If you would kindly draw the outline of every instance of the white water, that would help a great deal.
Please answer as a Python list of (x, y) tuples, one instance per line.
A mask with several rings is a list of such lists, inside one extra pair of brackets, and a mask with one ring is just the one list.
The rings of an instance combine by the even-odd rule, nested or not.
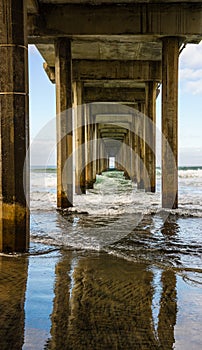
[[(103, 173), (103, 175), (97, 175), (97, 181), (93, 190), (89, 190), (86, 195), (74, 195), (74, 210), (86, 211), (91, 215), (115, 215), (130, 214), (139, 212), (143, 214), (156, 213), (161, 210), (160, 179), (160, 171), (157, 169), (157, 192), (154, 194), (135, 189), (137, 188), (131, 181), (125, 180), (122, 173), (115, 172)], [(174, 211), (170, 210), (169, 211), (180, 215), (184, 215), (202, 217), (202, 169), (191, 169), (187, 168), (186, 170), (179, 170), (179, 209)], [(56, 173), (54, 170), (45, 172), (42, 168), (38, 173), (36, 169), (31, 174), (31, 183), (32, 187), (31, 194), (31, 207), (32, 211), (37, 210), (54, 210), (56, 207)]]

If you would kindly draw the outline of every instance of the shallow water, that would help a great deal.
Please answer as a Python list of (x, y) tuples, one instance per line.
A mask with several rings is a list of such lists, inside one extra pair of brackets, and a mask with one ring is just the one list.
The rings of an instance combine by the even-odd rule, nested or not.
[(202, 317), (202, 189), (201, 169), (180, 169), (180, 196), (179, 210), (161, 210), (159, 191), (160, 182), (158, 177), (157, 194), (148, 194), (137, 190), (134, 184), (124, 178), (122, 172), (109, 172), (97, 177), (97, 182), (94, 189), (84, 196), (75, 196), (75, 207), (69, 212), (57, 212), (55, 193), (56, 175), (54, 170), (35, 169), (32, 173), (31, 242), (30, 252), (26, 255), (0, 255), (0, 349), (57, 349), (89, 350), (104, 349), (202, 349), (201, 331)]
[(202, 288), (193, 274), (193, 279), (185, 279), (183, 274), (177, 272), (171, 268), (161, 268), (153, 264), (140, 262), (128, 261), (103, 252), (72, 251), (60, 249), (54, 252), (36, 256), (22, 257), (0, 257), (1, 271), (1, 316), (0, 339), (1, 349), (86, 349), (201, 349), (202, 299)]

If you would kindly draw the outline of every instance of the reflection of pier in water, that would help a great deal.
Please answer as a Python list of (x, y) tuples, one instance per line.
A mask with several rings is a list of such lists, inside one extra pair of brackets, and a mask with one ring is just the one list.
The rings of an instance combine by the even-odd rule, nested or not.
[[(34, 340), (34, 346), (46, 344), (45, 348), (50, 350), (71, 349), (75, 350), (84, 349), (160, 349), (171, 350), (176, 342), (175, 337), (177, 328), (177, 338), (178, 342), (185, 338), (183, 326), (177, 323), (177, 310), (183, 308), (184, 317), (197, 310), (199, 299), (192, 300), (188, 309), (177, 296), (177, 277), (172, 267), (155, 267), (155, 260), (151, 259), (149, 263), (141, 262), (133, 262), (118, 258), (106, 253), (62, 251), (59, 260), (50, 261), (48, 255), (46, 259), (47, 263), (43, 265), (41, 276), (39, 280), (38, 292), (47, 296), (50, 292), (40, 285), (40, 279), (46, 275), (46, 266), (50, 272), (55, 263), (55, 277), (54, 300), (50, 299), (45, 315), (40, 309), (39, 299), (36, 300), (27, 295), (27, 302), (33, 303), (26, 310), (35, 310), (35, 316), (31, 315), (34, 328), (29, 329), (30, 325), (23, 321), (31, 316), (24, 313), (25, 294), (27, 281), (28, 259), (22, 256), (13, 258), (4, 256), (0, 257), (0, 309), (1, 313), (0, 324), (0, 346), (2, 350), (12, 349), (21, 350), (25, 337), (25, 346), (32, 346), (30, 341)], [(173, 218), (173, 222), (168, 225), (165, 223), (161, 229), (165, 241), (177, 236), (178, 228), (177, 220)], [(190, 329), (190, 344), (199, 344), (200, 332), (196, 336), (195, 332), (200, 329), (200, 316), (195, 323), (188, 320)], [(41, 257), (34, 257), (36, 264), (29, 264), (33, 267), (41, 269)], [(51, 321), (50, 338), (46, 341), (48, 335), (47, 325), (47, 320), (50, 316)], [(33, 294), (29, 284), (29, 293)], [(191, 288), (188, 295), (193, 295)], [(52, 302), (52, 314), (50, 315)]]
[(51, 339), (49, 343), (49, 349), (119, 349), (172, 349), (174, 342), (174, 328), (176, 321), (177, 304), (176, 295), (176, 282), (175, 273), (171, 271), (163, 271), (161, 276), (162, 292), (160, 299), (160, 306), (157, 330), (155, 330), (152, 312), (152, 303), (155, 293), (153, 280), (154, 274), (147, 264), (135, 263), (122, 260), (121, 264), (119, 259), (109, 256), (100, 254), (89, 257), (81, 257), (75, 260), (64, 255), (56, 269), (56, 277), (54, 307), (52, 317)]
[(22, 349), (24, 341), (24, 333), (25, 321), (24, 323), (25, 316), (24, 307), (27, 278), (28, 262), (27, 257), (0, 257), (0, 349), (3, 350), (13, 349), (18, 350)]

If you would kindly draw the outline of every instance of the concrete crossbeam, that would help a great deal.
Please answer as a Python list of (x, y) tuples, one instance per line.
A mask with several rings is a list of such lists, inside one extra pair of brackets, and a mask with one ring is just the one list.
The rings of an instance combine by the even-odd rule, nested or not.
[(129, 103), (136, 100), (141, 100), (145, 99), (145, 89), (131, 88), (105, 88), (85, 87), (84, 90), (84, 99), (85, 103), (98, 102), (118, 102), (122, 101), (125, 102), (129, 102)]
[(185, 2), (181, 3), (177, 2), (168, 4), (168, 2), (164, 3), (160, 2), (156, 3), (150, 3), (126, 4), (115, 4), (101, 5), (85, 4), (85, 6), (77, 4), (66, 4), (62, 5), (48, 4), (41, 4), (40, 9), (40, 15), (37, 17), (29, 15), (28, 26), (29, 37), (38, 36), (40, 43), (40, 38), (47, 37), (53, 37), (73, 35), (130, 35), (161, 36), (183, 36), (197, 39), (201, 34), (201, 28), (202, 6), (201, 2), (197, 3)]
[[(72, 68), (73, 72), (73, 81), (82, 80), (130, 80), (137, 81), (142, 83), (146, 81), (152, 81), (161, 82), (161, 61), (128, 61), (110, 60), (106, 61), (94, 60), (73, 60)], [(50, 79), (53, 83), (55, 81), (54, 76), (54, 67), (50, 67), (46, 64), (44, 64), (44, 68)]]

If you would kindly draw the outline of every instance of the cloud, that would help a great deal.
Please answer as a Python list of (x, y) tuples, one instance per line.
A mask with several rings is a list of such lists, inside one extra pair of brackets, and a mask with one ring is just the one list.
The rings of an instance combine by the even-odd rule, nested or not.
[(180, 77), (181, 79), (192, 80), (197, 80), (202, 79), (202, 68), (200, 69), (195, 70), (190, 68), (185, 68), (180, 70)]
[(188, 92), (194, 95), (198, 94), (202, 94), (202, 43), (201, 43), (197, 45), (190, 44), (185, 47), (180, 56), (180, 81), (181, 87), (183, 92)]
[(180, 56), (180, 64), (182, 68), (184, 68), (188, 67), (194, 69), (201, 69), (202, 67), (202, 42), (199, 44), (188, 44), (182, 52)]
[(186, 88), (185, 86), (186, 91), (191, 92), (193, 92), (191, 93), (195, 95), (200, 94), (202, 94), (202, 79), (200, 79), (196, 81), (188, 81), (186, 84)]
[(31, 44), (28, 45), (29, 50), (29, 54), (33, 55), (37, 55), (35, 56), (39, 55), (38, 51), (35, 45)]

